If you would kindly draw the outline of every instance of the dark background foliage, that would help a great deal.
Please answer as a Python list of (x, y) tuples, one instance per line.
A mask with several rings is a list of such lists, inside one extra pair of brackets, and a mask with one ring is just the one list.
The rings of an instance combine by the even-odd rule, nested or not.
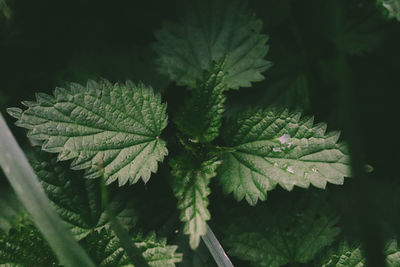
[[(246, 88), (228, 93), (228, 116), (248, 106), (286, 105), (294, 109), (301, 109), (305, 114), (314, 115), (317, 122), (327, 122), (330, 130), (342, 129), (342, 139), (348, 140), (355, 159), (369, 163), (375, 168), (371, 174), (347, 179), (344, 186), (328, 186), (327, 194), (331, 194), (333, 212), (341, 214), (341, 224), (344, 238), (362, 240), (371, 266), (378, 266), (383, 259), (379, 252), (385, 239), (400, 233), (400, 186), (399, 173), (400, 149), (397, 128), (399, 121), (398, 102), (400, 98), (400, 22), (386, 19), (374, 1), (360, 0), (282, 0), (278, 1), (252, 0), (249, 5), (264, 23), (263, 32), (270, 36), (270, 52), (267, 57), (274, 65), (265, 75), (265, 81), (254, 84), (254, 88)], [(19, 105), (20, 100), (33, 100), (35, 92), (50, 92), (56, 87), (71, 81), (83, 83), (88, 79), (106, 78), (114, 82), (130, 79), (136, 82), (140, 80), (163, 92), (163, 99), (168, 102), (169, 114), (173, 114), (182, 103), (186, 93), (184, 88), (176, 86), (157, 73), (154, 62), (155, 54), (150, 46), (155, 42), (154, 31), (159, 28), (163, 20), (178, 18), (180, 4), (176, 1), (159, 1), (155, 0), (137, 1), (128, 0), (106, 1), (72, 0), (68, 1), (24, 0), (9, 0), (8, 3), (13, 15), (8, 19), (0, 15), (0, 112), (5, 115), (5, 108)], [(217, 231), (224, 220), (218, 215), (220, 210), (243, 208), (252, 209), (241, 203), (236, 203), (231, 196), (223, 196), (219, 188), (213, 185), (210, 206), (213, 218), (210, 223)], [(156, 229), (172, 238), (175, 231), (167, 231), (179, 227), (177, 221), (168, 221), (168, 212), (159, 213), (158, 203), (151, 210), (143, 209), (143, 217), (151, 221), (148, 226)], [(173, 218), (175, 201), (170, 190), (160, 190), (168, 188), (162, 178), (164, 169), (145, 186), (146, 193), (142, 198), (158, 196), (167, 204)], [(22, 146), (28, 146), (23, 130), (12, 127)], [(291, 193), (276, 189), (268, 198), (288, 198)], [(7, 186), (4, 178), (0, 172), (1, 186)], [(244, 262), (237, 261), (238, 266), (245, 266)], [(6, 116), (11, 126), (14, 120)]]

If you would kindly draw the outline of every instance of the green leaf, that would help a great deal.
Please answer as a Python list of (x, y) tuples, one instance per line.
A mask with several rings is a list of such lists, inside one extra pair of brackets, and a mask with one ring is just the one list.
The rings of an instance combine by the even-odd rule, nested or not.
[[(83, 242), (84, 247), (87, 247), (88, 253), (94, 261), (97, 266), (132, 266), (117, 237), (111, 232), (105, 229), (100, 232), (92, 232)], [(146, 236), (139, 234), (132, 238), (132, 240), (139, 249), (150, 266), (158, 267), (174, 267), (176, 263), (182, 261), (182, 255), (175, 252), (178, 246), (173, 246), (167, 245), (165, 239), (158, 240), (154, 233)]]
[(316, 187), (324, 189), (327, 183), (342, 184), (345, 176), (350, 176), (349, 156), (343, 144), (337, 144), (340, 132), (333, 132), (325, 134), (326, 124), (318, 124), (313, 126), (313, 118), (305, 118), (300, 120), (301, 113), (290, 113), (286, 110), (271, 109), (244, 112), (234, 121), (229, 124), (230, 128), (224, 139), (230, 147), (222, 154), (223, 162), (219, 170), (219, 179), (227, 193), (233, 193), (238, 202), (244, 198), (253, 206), (259, 200), (265, 200), (267, 196), (267, 191), (274, 189), (277, 184), (289, 191), (295, 186), (306, 188), (311, 184)]
[(244, 1), (222, 1), (200, 0), (202, 1), (191, 1), (191, 6), (184, 11), (182, 20), (178, 23), (165, 23), (162, 29), (156, 32), (157, 42), (154, 47), (159, 56), (158, 64), (160, 72), (167, 75), (179, 85), (186, 85), (190, 88), (195, 88), (198, 80), (203, 80), (203, 71), (211, 69), (214, 62), (218, 62), (226, 56), (226, 64), (223, 73), (227, 73), (225, 81), (229, 89), (236, 89), (243, 87), (250, 87), (252, 82), (260, 81), (265, 78), (261, 73), (270, 67), (271, 63), (264, 59), (269, 50), (266, 44), (268, 37), (261, 33), (262, 22), (249, 12)]
[(328, 201), (320, 194), (314, 194), (300, 195), (299, 192), (291, 192), (289, 197), (283, 194), (265, 203), (258, 205), (254, 208), (229, 217), (230, 219), (229, 226), (224, 228), (227, 237), (224, 243), (229, 247), (228, 254), (244, 260), (250, 261), (252, 266), (265, 267), (276, 267), (288, 264), (301, 263), (308, 263), (319, 252), (325, 247), (331, 244), (340, 231), (338, 227), (335, 226), (338, 220), (336, 216), (332, 214), (332, 210), (328, 205)]
[[(360, 246), (349, 245), (347, 242), (342, 242), (336, 250), (331, 249), (327, 254), (321, 264), (324, 267), (354, 267), (352, 266), (362, 267), (366, 266), (365, 259), (362, 251)], [(395, 240), (391, 240), (387, 242), (385, 247), (384, 254), (386, 257), (386, 262), (388, 267), (396, 267), (400, 266), (400, 250), (397, 246), (397, 242)]]
[[(106, 215), (106, 210), (101, 201), (101, 189), (99, 180), (89, 180), (79, 176), (81, 173), (70, 171), (67, 164), (58, 162), (54, 156), (44, 152), (37, 151), (31, 161), (33, 167), (43, 187), (46, 194), (53, 204), (61, 218), (66, 222), (74, 235), (77, 239), (81, 239), (93, 231), (98, 231), (105, 227), (108, 228), (110, 223)], [(109, 204), (119, 221), (129, 228), (135, 225), (137, 220), (135, 212), (132, 205), (132, 201), (129, 201), (129, 192), (123, 188), (116, 189), (108, 187), (111, 194)]]
[(201, 236), (205, 235), (207, 230), (206, 221), (210, 219), (210, 214), (207, 208), (209, 202), (207, 197), (210, 193), (209, 185), (210, 179), (216, 176), (216, 169), (220, 163), (215, 156), (203, 161), (202, 161), (187, 153), (179, 155), (176, 159), (171, 159), (170, 164), (172, 168), (171, 172), (174, 177), (174, 193), (178, 201), (178, 207), (181, 211), (180, 219), (185, 223), (183, 231), (185, 234), (190, 235), (190, 240), (189, 242), (192, 249), (196, 249), (199, 244)]
[(175, 121), (180, 131), (191, 137), (196, 142), (206, 143), (211, 141), (219, 135), (219, 129), (221, 125), (221, 121), (224, 110), (224, 103), (226, 98), (223, 92), (226, 88), (225, 84), (223, 83), (225, 75), (223, 71), (224, 66), (224, 62), (217, 64), (209, 75), (206, 82), (202, 83), (193, 90), (190, 98), (186, 101), (184, 106)]
[(162, 161), (167, 152), (165, 142), (159, 138), (161, 131), (167, 126), (166, 104), (161, 104), (161, 96), (153, 94), (153, 89), (142, 84), (135, 85), (129, 81), (124, 85), (112, 84), (104, 80), (99, 83), (90, 80), (86, 87), (72, 83), (69, 89), (56, 88), (54, 97), (46, 94), (37, 94), (37, 102), (23, 102), (29, 108), (22, 113), (15, 108), (8, 110), (10, 114), (18, 118), (17, 125), (29, 129), (28, 136), (38, 140), (44, 140), (42, 148), (46, 152), (59, 153), (58, 161), (74, 159), (70, 167), (75, 170), (85, 169), (85, 178), (96, 178), (103, 174), (107, 185), (118, 179), (119, 186), (128, 182), (133, 185), (141, 178), (145, 183), (149, 180), (151, 173), (157, 171), (157, 162)]
[(57, 261), (46, 241), (42, 237), (39, 231), (31, 224), (27, 224), (23, 225), (20, 225), (10, 230), (9, 234), (0, 231), (0, 264), (8, 264), (8, 266), (50, 266), (55, 266)]
[(6, 0), (0, 0), (0, 20), (3, 15), (6, 19), (10, 19), (12, 17), (12, 13), (8, 5)]
[(385, 9), (388, 14), (386, 15), (390, 18), (396, 18), (399, 22), (400, 20), (400, 0), (377, 0), (378, 4), (382, 5)]
[(8, 187), (0, 188), (0, 232), (2, 231), (6, 233), (10, 230), (12, 226), (22, 220), (27, 216), (25, 211), (13, 191)]
[(17, 196), (42, 234), (53, 250), (61, 264), (66, 267), (77, 266), (95, 266), (83, 250), (78, 244), (71, 233), (52, 207), (50, 202), (46, 196), (34, 172), (21, 148), (18, 145), (10, 130), (7, 126), (1, 114), (0, 115), (0, 135), (2, 139), (0, 143), (0, 150), (6, 153), (0, 153), (0, 165)]

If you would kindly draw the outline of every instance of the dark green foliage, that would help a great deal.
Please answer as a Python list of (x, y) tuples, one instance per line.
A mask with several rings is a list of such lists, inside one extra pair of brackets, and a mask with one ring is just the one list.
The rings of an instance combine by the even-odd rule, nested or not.
[[(97, 266), (131, 266), (131, 258), (124, 250), (109, 221), (113, 215), (128, 230), (127, 239), (141, 251), (149, 266), (217, 266), (203, 241), (210, 226), (235, 266), (337, 266), (400, 266), (400, 253), (397, 245), (400, 221), (398, 172), (399, 152), (397, 133), (400, 17), (399, 0), (255, 1), (201, 0), (177, 1), (75, 1), (65, 2), (0, 0), (0, 108), (18, 106), (21, 99), (33, 99), (33, 91), (41, 91), (34, 101), (23, 101), (24, 109), (10, 107), (7, 112), (17, 120), (17, 126), (27, 129), (28, 138), (24, 138), (22, 130), (13, 129), (27, 153), (50, 202)], [(1, 178), (0, 215), (0, 249), (0, 263), (43, 266), (59, 262)], [(106, 212), (101, 183), (104, 177), (112, 214)], [(374, 172), (367, 174), (363, 168), (367, 163), (374, 166)], [(41, 146), (41, 152), (32, 149), (29, 143)], [(57, 159), (45, 152), (58, 153)]]
[[(228, 253), (251, 262), (253, 266), (278, 267), (286, 264), (303, 263), (307, 263), (311, 261), (317, 253), (322, 251), (325, 247), (331, 245), (338, 234), (340, 230), (337, 226), (337, 217), (332, 212), (327, 201), (322, 194), (314, 194), (302, 195), (294, 193), (289, 198), (272, 201), (267, 205), (263, 204), (259, 205), (254, 209), (243, 214), (234, 214), (234, 219), (230, 222), (229, 227), (225, 228), (226, 237), (223, 242), (229, 247)], [(247, 219), (252, 217), (252, 221)]]
[[(32, 165), (47, 195), (64, 221), (66, 222), (77, 239), (81, 239), (94, 231), (99, 231), (103, 228), (109, 228), (109, 220), (102, 202), (100, 188), (100, 180), (85, 179), (81, 177), (81, 173), (69, 170), (68, 165), (56, 161), (56, 157), (44, 152), (37, 151), (32, 158)], [(110, 188), (109, 205), (118, 219), (128, 228), (133, 227), (137, 219), (132, 203), (129, 199), (129, 192), (123, 188), (117, 190), (114, 188)]]
[(7, 266), (58, 266), (57, 261), (51, 249), (41, 235), (38, 229), (34, 227), (31, 223), (21, 225), (17, 225), (14, 229), (13, 227), (8, 234), (0, 232), (0, 264), (10, 264)]

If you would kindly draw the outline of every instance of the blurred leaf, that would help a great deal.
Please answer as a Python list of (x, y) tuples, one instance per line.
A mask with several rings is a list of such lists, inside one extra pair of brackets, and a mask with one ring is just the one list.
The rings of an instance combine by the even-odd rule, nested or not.
[(183, 19), (178, 23), (169, 22), (164, 24), (162, 29), (156, 32), (157, 42), (154, 47), (159, 55), (158, 63), (160, 72), (167, 75), (179, 85), (186, 85), (190, 88), (195, 88), (198, 81), (202, 80), (203, 71), (209, 71), (214, 63), (226, 58), (226, 63), (223, 72), (227, 74), (225, 81), (229, 89), (237, 89), (241, 87), (250, 87), (252, 82), (264, 80), (262, 73), (271, 66), (271, 62), (264, 59), (269, 49), (266, 44), (268, 37), (261, 33), (262, 22), (249, 12), (244, 1), (228, 1), (220, 0), (190, 1), (190, 5), (183, 12)]
[(49, 243), (62, 265), (69, 267), (76, 266), (94, 266), (92, 262), (76, 241), (63, 222), (58, 216), (44, 192), (38, 180), (21, 149), (18, 145), (12, 134), (6, 124), (0, 113), (0, 137), (1, 135), (0, 150), (4, 153), (0, 153), (0, 164), (6, 176), (19, 199), (31, 216), (33, 221)]

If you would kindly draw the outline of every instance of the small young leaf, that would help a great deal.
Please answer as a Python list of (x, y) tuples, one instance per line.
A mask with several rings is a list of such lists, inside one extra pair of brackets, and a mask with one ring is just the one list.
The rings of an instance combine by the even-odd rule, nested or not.
[(183, 231), (186, 234), (190, 235), (190, 245), (192, 249), (196, 249), (199, 244), (201, 236), (205, 235), (207, 230), (206, 225), (206, 221), (210, 219), (210, 214), (207, 208), (208, 204), (208, 199), (207, 197), (210, 193), (209, 185), (210, 179), (216, 176), (216, 169), (220, 163), (215, 156), (202, 162), (195, 158), (189, 154), (182, 154), (175, 159), (171, 160), (170, 164), (172, 168), (172, 174), (174, 177), (174, 193), (178, 201), (178, 207), (181, 211), (181, 215), (180, 218), (185, 224)]
[[(106, 211), (101, 202), (100, 180), (90, 180), (79, 177), (79, 173), (69, 170), (67, 164), (58, 162), (54, 156), (44, 152), (36, 151), (31, 163), (47, 196), (51, 200), (59, 215), (67, 224), (76, 238), (81, 239), (88, 235), (92, 231), (99, 231), (103, 228), (109, 228), (109, 220), (106, 215)], [(136, 222), (135, 212), (129, 199), (129, 192), (125, 191), (121, 187), (116, 190), (111, 190), (114, 188), (109, 187), (111, 198), (109, 204), (119, 221), (130, 229)]]
[(77, 170), (85, 169), (85, 178), (94, 178), (104, 175), (107, 185), (118, 179), (119, 186), (128, 182), (133, 185), (141, 178), (145, 183), (149, 180), (151, 173), (157, 171), (157, 162), (162, 161), (167, 152), (165, 142), (158, 137), (167, 124), (166, 105), (161, 103), (160, 96), (154, 94), (152, 89), (141, 84), (135, 85), (129, 81), (124, 85), (112, 84), (104, 80), (99, 83), (89, 81), (86, 87), (72, 83), (69, 89), (56, 88), (54, 96), (43, 94), (37, 94), (37, 102), (28, 102), (28, 109), (21, 114), (14, 109), (10, 110), (11, 115), (17, 114), (17, 125), (29, 129), (28, 136), (34, 139), (44, 140), (42, 148), (46, 152), (59, 153), (58, 160), (74, 159), (70, 168)]
[(221, 120), (224, 110), (224, 102), (226, 98), (224, 94), (226, 87), (224, 83), (224, 75), (223, 70), (224, 62), (222, 62), (217, 64), (209, 75), (209, 77), (206, 82), (202, 83), (193, 90), (191, 96), (185, 104), (175, 121), (178, 127), (182, 132), (191, 137), (198, 142), (205, 143), (210, 142), (219, 135), (219, 129), (221, 125)]
[[(83, 240), (83, 244), (87, 249), (89, 254), (97, 266), (127, 266), (130, 262), (118, 239), (111, 231), (103, 229), (101, 232), (94, 232), (85, 239)], [(174, 267), (176, 263), (180, 262), (182, 259), (182, 255), (175, 252), (178, 246), (173, 246), (167, 245), (165, 239), (158, 240), (154, 234), (146, 236), (139, 234), (131, 239), (142, 253), (148, 264), (153, 267)]]
[(261, 204), (236, 216), (232, 216), (234, 219), (230, 221), (229, 227), (223, 229), (228, 237), (224, 240), (227, 246), (231, 248), (227, 253), (241, 259), (250, 261), (252, 266), (265, 267), (279, 267), (287, 264), (304, 263), (308, 263), (319, 252), (325, 247), (331, 244), (340, 231), (336, 226), (337, 218), (327, 204), (327, 200), (320, 194), (313, 194), (301, 195), (295, 192), (291, 192), (289, 197), (282, 194), (279, 198)]
[(296, 185), (307, 189), (311, 184), (319, 188), (325, 188), (327, 182), (338, 184), (342, 184), (345, 176), (350, 176), (349, 158), (343, 144), (337, 144), (340, 132), (333, 132), (325, 134), (326, 124), (318, 124), (313, 126), (313, 118), (307, 118), (300, 120), (300, 113), (290, 113), (286, 110), (279, 110), (271, 108), (265, 110), (251, 111), (241, 114), (235, 122), (231, 123), (229, 131), (225, 138), (226, 142), (231, 147), (229, 151), (222, 154), (223, 162), (219, 170), (219, 179), (227, 193), (233, 192), (235, 198), (239, 201), (244, 198), (252, 205), (256, 204), (258, 199), (265, 200), (267, 196), (267, 191), (274, 189), (277, 184), (290, 191)]
[[(366, 266), (365, 260), (360, 246), (351, 246), (346, 242), (342, 242), (336, 250), (331, 249), (327, 254), (322, 262), (321, 266), (326, 267), (351, 267), (353, 266), (362, 267)], [(392, 240), (387, 243), (385, 247), (384, 254), (386, 257), (386, 262), (388, 267), (396, 267), (400, 266), (400, 249), (398, 249), (396, 240)]]
[(155, 49), (159, 55), (159, 71), (167, 75), (179, 85), (186, 85), (190, 88), (195, 88), (198, 80), (203, 79), (203, 72), (209, 70), (214, 62), (218, 62), (226, 55), (226, 64), (224, 70), (227, 74), (225, 82), (229, 88), (234, 89), (251, 86), (251, 82), (263, 80), (262, 72), (271, 66), (270, 62), (264, 59), (268, 51), (267, 41), (268, 37), (261, 33), (262, 22), (254, 17), (247, 9), (244, 1), (203, 0), (199, 1), (191, 1), (190, 7), (186, 9), (183, 19), (178, 23), (165, 23), (162, 30), (155, 32), (158, 40)]

